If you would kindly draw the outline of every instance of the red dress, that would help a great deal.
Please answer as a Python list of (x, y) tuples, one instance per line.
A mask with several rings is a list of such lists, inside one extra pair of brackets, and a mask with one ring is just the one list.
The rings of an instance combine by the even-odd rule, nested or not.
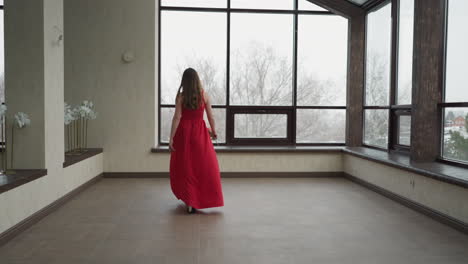
[(170, 168), (170, 174), (171, 188), (175, 196), (193, 208), (200, 209), (214, 207), (219, 207), (224, 205), (218, 161), (214, 149), (207, 127), (203, 119), (205, 107), (204, 101), (199, 108), (194, 110), (183, 108), (182, 112), (182, 116), (173, 139), (173, 146), (175, 150), (171, 153)]

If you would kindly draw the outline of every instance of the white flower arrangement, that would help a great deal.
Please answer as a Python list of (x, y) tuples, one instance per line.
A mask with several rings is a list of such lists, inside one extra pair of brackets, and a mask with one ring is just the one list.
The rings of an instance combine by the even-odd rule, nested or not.
[(7, 111), (7, 106), (5, 105), (0, 105), (0, 117), (6, 116), (5, 115)]
[(74, 109), (75, 113), (77, 114), (79, 118), (85, 118), (83, 119), (93, 120), (97, 118), (97, 112), (95, 112), (94, 108), (94, 104), (90, 101), (84, 100), (86, 101), (84, 101)]
[(21, 112), (17, 112), (14, 117), (15, 119), (15, 123), (17, 127), (21, 129), (22, 128), (30, 125), (31, 121), (29, 117), (26, 113)]
[(69, 104), (65, 102), (64, 115), (64, 121), (65, 125), (69, 125), (72, 122), (77, 119), (75, 111), (73, 110)]
[(65, 103), (64, 115), (65, 125), (69, 125), (67, 129), (68, 151), (69, 155), (78, 155), (86, 151), (88, 139), (88, 120), (93, 120), (97, 118), (97, 114), (94, 109), (94, 105), (92, 101), (85, 100), (80, 104), (73, 108), (69, 104)]

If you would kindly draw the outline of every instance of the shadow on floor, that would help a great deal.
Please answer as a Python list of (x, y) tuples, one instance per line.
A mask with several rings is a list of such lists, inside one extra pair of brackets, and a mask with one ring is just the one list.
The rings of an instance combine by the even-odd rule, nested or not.
[[(197, 209), (194, 215), (207, 215), (224, 217), (224, 213), (218, 209)], [(170, 214), (173, 215), (191, 215), (187, 213), (187, 206), (186, 208), (185, 204), (178, 204), (177, 207), (175, 207), (170, 210)]]

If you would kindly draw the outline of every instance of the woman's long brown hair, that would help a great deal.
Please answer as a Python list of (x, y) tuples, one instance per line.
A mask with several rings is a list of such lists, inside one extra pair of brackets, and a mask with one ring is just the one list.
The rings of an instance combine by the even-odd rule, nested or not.
[(183, 101), (183, 107), (190, 109), (197, 109), (201, 105), (202, 99), (202, 87), (200, 79), (197, 72), (192, 68), (187, 68), (184, 72), (182, 78), (180, 86), (176, 96), (182, 95)]

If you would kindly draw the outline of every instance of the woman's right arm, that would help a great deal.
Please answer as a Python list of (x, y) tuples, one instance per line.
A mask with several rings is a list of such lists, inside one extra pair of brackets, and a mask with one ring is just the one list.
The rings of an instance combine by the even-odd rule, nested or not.
[(213, 139), (217, 139), (217, 135), (215, 121), (213, 114), (213, 113), (209, 96), (208, 95), (205, 91), (204, 94), (205, 106), (205, 110), (207, 114), (208, 121), (210, 125)]

